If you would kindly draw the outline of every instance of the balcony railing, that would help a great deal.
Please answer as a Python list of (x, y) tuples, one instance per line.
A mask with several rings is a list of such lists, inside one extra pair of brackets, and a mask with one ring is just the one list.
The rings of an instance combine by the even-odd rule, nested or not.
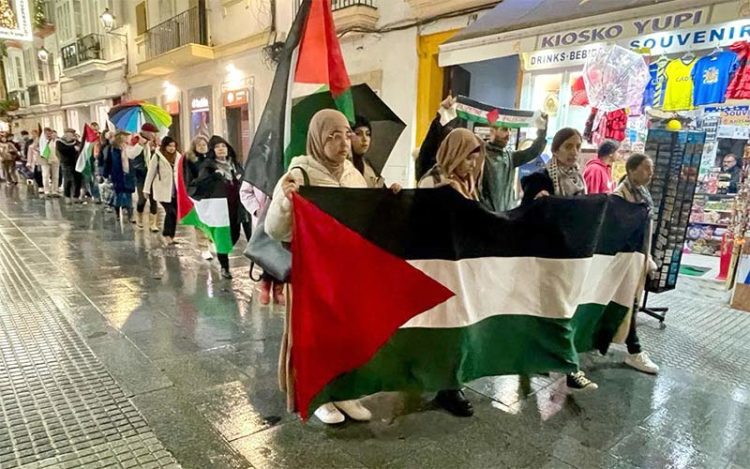
[(145, 47), (146, 59), (150, 59), (187, 44), (195, 44), (208, 45), (205, 14), (205, 10), (201, 11), (200, 7), (194, 7), (183, 12), (147, 30), (145, 34)]
[(98, 34), (90, 34), (79, 38), (73, 43), (61, 48), (61, 55), (64, 69), (71, 68), (91, 60), (103, 60), (102, 37)]
[(354, 6), (366, 6), (376, 8), (375, 0), (332, 0), (332, 10), (335, 11)]
[[(377, 8), (377, 0), (332, 0), (331, 6), (333, 11), (341, 10), (348, 7), (357, 6), (367, 6), (373, 8)], [(294, 6), (294, 10), (295, 14), (299, 9), (301, 5), (303, 0), (295, 0)]]

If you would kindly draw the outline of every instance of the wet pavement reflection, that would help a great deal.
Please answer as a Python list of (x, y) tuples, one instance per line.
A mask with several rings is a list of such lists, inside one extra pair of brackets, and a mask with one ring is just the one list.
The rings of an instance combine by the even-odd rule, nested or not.
[(457, 419), (433, 407), (429, 395), (382, 393), (365, 400), (374, 415), (372, 423), (327, 427), (315, 421), (305, 424), (285, 411), (285, 397), (277, 388), (276, 363), (283, 322), (284, 308), (259, 306), (240, 244), (231, 260), (234, 281), (221, 280), (216, 261), (203, 261), (192, 229), (179, 227), (176, 247), (163, 247), (159, 236), (116, 223), (113, 215), (94, 205), (68, 205), (60, 200), (44, 201), (22, 187), (12, 189), (0, 185), (0, 238), (33, 276), (33, 287), (47, 293), (61, 319), (72, 326), (143, 417), (158, 440), (185, 468), (331, 468), (445, 468), (602, 468), (665, 467), (750, 468), (750, 314), (728, 309), (715, 285), (681, 278), (679, 290), (654, 297), (654, 303), (671, 307), (664, 331), (651, 318), (638, 318), (643, 344), (663, 371), (655, 378), (623, 367), (624, 350), (616, 348), (605, 357), (585, 356), (586, 373), (600, 385), (595, 393), (570, 395), (559, 375), (485, 378), (470, 384), (466, 390), (476, 409), (475, 418)]

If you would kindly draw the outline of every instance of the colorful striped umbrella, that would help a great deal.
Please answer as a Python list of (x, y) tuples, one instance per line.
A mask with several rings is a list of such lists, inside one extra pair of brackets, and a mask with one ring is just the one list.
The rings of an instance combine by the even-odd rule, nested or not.
[(134, 133), (139, 131), (142, 125), (147, 122), (152, 124), (161, 129), (165, 129), (170, 127), (172, 123), (172, 117), (167, 111), (156, 105), (142, 101), (130, 101), (118, 105), (111, 108), (108, 114), (110, 120), (116, 128)]

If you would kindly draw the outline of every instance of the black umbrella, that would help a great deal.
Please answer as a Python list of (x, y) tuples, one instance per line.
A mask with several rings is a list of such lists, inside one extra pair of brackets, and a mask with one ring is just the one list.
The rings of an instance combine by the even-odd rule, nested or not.
[[(381, 173), (395, 145), (406, 125), (380, 98), (367, 84), (359, 84), (351, 88), (354, 105), (355, 114), (361, 115), (368, 119), (372, 126), (372, 143), (367, 155), (367, 159), (377, 173)], [(326, 108), (336, 109), (336, 105), (331, 94), (323, 91), (304, 98), (294, 104), (296, 119), (303, 116), (299, 121), (306, 122), (319, 110)]]

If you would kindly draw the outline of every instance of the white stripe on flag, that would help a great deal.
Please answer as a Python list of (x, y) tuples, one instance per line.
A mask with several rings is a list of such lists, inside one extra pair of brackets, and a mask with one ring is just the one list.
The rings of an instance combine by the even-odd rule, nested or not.
[(230, 226), (230, 220), (228, 210), (227, 199), (223, 198), (209, 198), (200, 200), (196, 200), (191, 198), (197, 215), (201, 222), (210, 227), (223, 227)]
[(614, 256), (601, 255), (580, 259), (552, 259), (528, 257), (463, 259), (458, 261), (436, 260), (415, 260), (407, 262), (455, 293), (455, 297), (413, 318), (401, 327), (418, 327), (441, 328), (465, 327), (497, 315), (524, 315), (555, 319), (572, 318), (578, 305), (591, 303), (604, 305), (611, 301), (630, 308), (642, 271), (638, 267), (643, 265), (645, 256), (641, 253), (620, 253)]

